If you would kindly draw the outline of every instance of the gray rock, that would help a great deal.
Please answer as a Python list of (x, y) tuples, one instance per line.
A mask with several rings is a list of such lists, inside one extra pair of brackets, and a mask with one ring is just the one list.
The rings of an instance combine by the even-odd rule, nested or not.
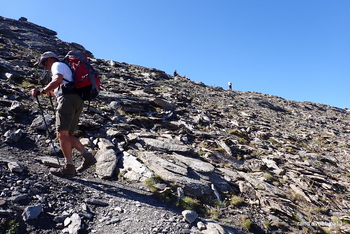
[(213, 172), (215, 168), (212, 164), (205, 162), (204, 162), (201, 160), (190, 157), (186, 157), (178, 154), (172, 154), (173, 158), (180, 161), (185, 164), (189, 167), (198, 172), (208, 173)]
[(40, 214), (41, 213), (43, 208), (41, 204), (33, 206), (30, 206), (26, 207), (22, 214), (22, 217), (24, 221), (26, 221), (37, 218)]
[(45, 114), (45, 120), (48, 126), (46, 126), (43, 118), (42, 115), (40, 115), (33, 120), (30, 126), (32, 128), (39, 130), (47, 130), (47, 127), (52, 125), (53, 123), (52, 117), (51, 115)]
[(104, 138), (103, 138), (99, 139), (99, 140), (97, 144), (100, 150), (111, 149), (115, 147), (113, 143), (109, 140)]
[(182, 214), (183, 216), (185, 221), (191, 224), (192, 223), (197, 219), (198, 215), (195, 211), (191, 210), (184, 210), (183, 212), (182, 210)]
[(10, 200), (15, 201), (13, 202), (18, 202), (24, 200), (28, 198), (28, 195), (26, 194), (21, 194), (10, 198)]
[(126, 152), (123, 152), (121, 158), (120, 162), (123, 166), (124, 167), (120, 169), (120, 173), (126, 178), (132, 181), (145, 181), (146, 179), (154, 177), (154, 173), (150, 170), (134, 156)]
[(69, 234), (77, 234), (81, 228), (81, 220), (80, 216), (76, 213), (74, 213), (70, 218), (71, 222), (68, 227), (68, 230)]
[(23, 134), (23, 130), (19, 129), (15, 131), (14, 132), (9, 130), (10, 131), (8, 131), (4, 134), (5, 140), (5, 142), (11, 142), (9, 143), (17, 142), (19, 141)]
[(25, 109), (24, 105), (20, 102), (16, 101), (14, 101), (9, 109), (10, 111), (19, 112), (23, 112)]
[(20, 163), (16, 162), (12, 161), (14, 162), (9, 162), (8, 164), (8, 168), (9, 168), (11, 172), (19, 172), (19, 173), (23, 171), (24, 169), (24, 168)]
[(204, 234), (226, 234), (228, 233), (222, 226), (215, 222), (211, 221), (207, 221), (206, 224), (206, 229), (201, 232)]
[(86, 201), (84, 202), (91, 204), (101, 206), (107, 206), (109, 205), (108, 202), (105, 201), (100, 199), (93, 198), (89, 198), (84, 200)]
[(190, 152), (191, 150), (188, 146), (184, 145), (181, 141), (178, 141), (174, 139), (156, 139), (146, 138), (142, 138), (142, 139), (145, 143), (146, 144), (154, 149), (162, 150), (166, 151), (181, 152)]
[(164, 109), (175, 109), (176, 105), (172, 103), (170, 103), (163, 99), (159, 98), (156, 98), (152, 101), (158, 106), (159, 106)]
[[(43, 164), (49, 167), (59, 167), (59, 164), (56, 157), (48, 156), (39, 156), (41, 157), (36, 157), (35, 160), (42, 163)], [(60, 164), (63, 165), (64, 161), (62, 160), (60, 160)]]
[(96, 174), (101, 178), (109, 178), (113, 176), (118, 160), (117, 161), (117, 156), (114, 150), (112, 149), (102, 149), (104, 150), (100, 150), (96, 153), (95, 158), (97, 159), (96, 168)]
[(162, 179), (168, 182), (177, 184), (182, 187), (183, 187), (185, 194), (196, 197), (205, 194), (211, 194), (210, 182), (204, 178), (199, 177), (195, 179), (187, 176), (188, 171), (186, 167), (180, 166), (166, 160), (161, 157), (162, 155), (158, 153), (152, 152), (142, 152), (138, 154), (138, 156), (148, 168), (152, 170), (155, 174), (159, 175)]
[(197, 222), (197, 228), (201, 231), (205, 230), (206, 229), (206, 225), (201, 221)]

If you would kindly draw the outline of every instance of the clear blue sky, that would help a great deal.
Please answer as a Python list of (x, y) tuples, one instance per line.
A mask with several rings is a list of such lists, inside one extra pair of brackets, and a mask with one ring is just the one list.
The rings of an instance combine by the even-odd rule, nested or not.
[(171, 75), (176, 68), (180, 75), (184, 75), (193, 80), (212, 86), (227, 88), (227, 82), (232, 81), (234, 90), (259, 92), (274, 95), (291, 100), (316, 102), (343, 108), (350, 108), (349, 98), (350, 78), (350, 0), (179, 0), (175, 1), (159, 0), (115, 0), (85, 1), (9, 0), (1, 2), (0, 15), (7, 18), (18, 19), (23, 16), (29, 21), (56, 31), (60, 40), (79, 43), (92, 52), (96, 58), (111, 60), (160, 69)]

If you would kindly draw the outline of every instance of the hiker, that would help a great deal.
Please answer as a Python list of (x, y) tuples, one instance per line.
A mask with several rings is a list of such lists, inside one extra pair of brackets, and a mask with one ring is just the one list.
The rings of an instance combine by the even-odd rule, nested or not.
[(228, 90), (232, 90), (232, 83), (230, 82), (228, 82)]
[[(49, 50), (41, 55), (38, 65), (47, 70), (51, 71), (52, 75), (52, 81), (44, 88), (40, 90), (36, 89), (32, 89), (32, 96), (34, 97), (45, 94), (56, 97), (58, 102), (56, 113), (56, 130), (61, 149), (65, 158), (65, 165), (60, 168), (50, 168), (50, 173), (54, 175), (71, 177), (75, 175), (77, 171), (82, 172), (90, 166), (96, 163), (95, 157), (85, 149), (81, 142), (72, 134), (76, 129), (84, 104), (83, 100), (77, 93), (71, 92), (64, 94), (62, 93), (63, 85), (73, 81), (72, 72), (68, 65), (59, 61), (58, 56)], [(83, 163), (76, 169), (73, 162), (72, 155), (72, 148), (76, 149), (83, 155)]]
[(174, 71), (174, 76), (177, 77), (175, 76), (180, 76), (177, 72), (177, 70)]

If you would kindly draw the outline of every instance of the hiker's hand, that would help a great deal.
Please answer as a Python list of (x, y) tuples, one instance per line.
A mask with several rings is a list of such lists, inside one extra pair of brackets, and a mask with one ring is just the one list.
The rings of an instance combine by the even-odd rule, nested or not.
[(31, 93), (33, 97), (34, 97), (44, 94), (42, 91), (43, 90), (39, 90), (35, 88), (33, 89), (32, 89)]
[(40, 96), (40, 91), (37, 89), (35, 88), (31, 90), (31, 95), (34, 97), (38, 96), (39, 94)]

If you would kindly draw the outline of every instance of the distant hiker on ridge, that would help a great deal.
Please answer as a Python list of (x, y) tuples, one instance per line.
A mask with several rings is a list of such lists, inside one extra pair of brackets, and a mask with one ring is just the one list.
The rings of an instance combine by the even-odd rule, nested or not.
[(174, 71), (174, 76), (177, 77), (175, 76), (180, 76), (177, 72), (177, 70)]
[(95, 157), (85, 149), (81, 142), (72, 134), (76, 129), (84, 105), (84, 101), (77, 93), (64, 91), (68, 84), (73, 82), (72, 72), (68, 65), (59, 61), (58, 56), (54, 53), (49, 51), (42, 54), (38, 66), (52, 72), (52, 81), (44, 88), (40, 90), (32, 89), (32, 96), (36, 97), (40, 95), (46, 94), (50, 96), (56, 96), (58, 105), (56, 112), (56, 130), (61, 149), (65, 158), (65, 165), (61, 168), (50, 168), (50, 173), (59, 176), (73, 176), (77, 173), (72, 159), (72, 149), (75, 148), (81, 153), (84, 159), (82, 164), (76, 169), (80, 172), (86, 169), (90, 166), (96, 163)]
[(228, 82), (228, 90), (232, 90), (232, 83), (230, 82)]

